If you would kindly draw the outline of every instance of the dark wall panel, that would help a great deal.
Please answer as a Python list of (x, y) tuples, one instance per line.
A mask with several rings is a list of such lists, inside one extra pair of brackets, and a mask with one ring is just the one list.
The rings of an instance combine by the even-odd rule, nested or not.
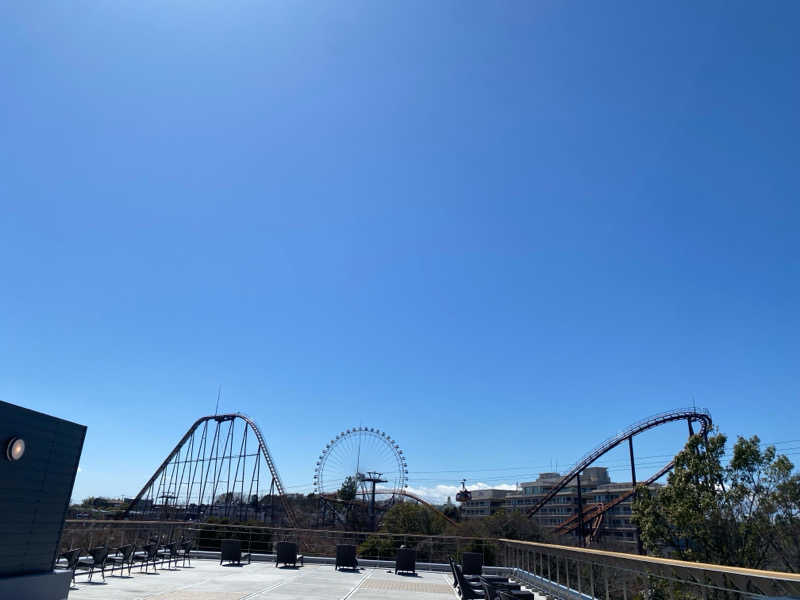
[[(0, 401), (0, 577), (49, 571), (53, 568), (59, 546), (65, 516), (71, 494), (87, 427)], [(26, 450), (21, 460), (12, 462), (6, 459), (6, 446), (13, 436), (25, 439)]]

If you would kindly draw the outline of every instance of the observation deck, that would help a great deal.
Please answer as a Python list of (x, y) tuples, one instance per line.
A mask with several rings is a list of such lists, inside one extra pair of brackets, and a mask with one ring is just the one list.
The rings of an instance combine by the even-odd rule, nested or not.
[(356, 572), (345, 570), (335, 571), (332, 564), (315, 564), (308, 562), (301, 568), (276, 568), (273, 562), (255, 562), (240, 566), (220, 566), (219, 560), (192, 560), (192, 568), (166, 569), (147, 575), (133, 571), (131, 577), (106, 576), (106, 584), (97, 578), (91, 583), (80, 577), (69, 595), (70, 600), (106, 600), (110, 598), (124, 600), (249, 600), (265, 599), (286, 600), (294, 599), (327, 600), (351, 599), (356, 600), (445, 600), (458, 598), (452, 585), (452, 577), (442, 571), (418, 571), (417, 576), (396, 574), (386, 567), (368, 567)]
[[(235, 525), (123, 522), (117, 521), (77, 522), (68, 522), (64, 538), (71, 547), (115, 546), (138, 539), (151, 539), (154, 535), (192, 536), (197, 543), (189, 563), (161, 564), (155, 572), (133, 567), (130, 576), (110, 575), (107, 567), (105, 582), (97, 570), (92, 581), (80, 572), (68, 597), (74, 600), (110, 599), (133, 600), (237, 600), (306, 598), (324, 600), (442, 600), (457, 597), (447, 559), (474, 550), (484, 555), (483, 574), (507, 577), (534, 594), (535, 600), (550, 598), (561, 600), (626, 600), (651, 594), (654, 589), (665, 590), (686, 600), (705, 600), (719, 593), (750, 599), (800, 598), (800, 574), (751, 569), (573, 547), (504, 539), (269, 528)], [(275, 567), (272, 542), (294, 539), (305, 563), (297, 568)], [(252, 562), (236, 566), (220, 565), (220, 552), (222, 539), (239, 539), (244, 550), (251, 552)], [(358, 545), (359, 570), (334, 569), (334, 557), (336, 544)], [(396, 550), (403, 545), (416, 550), (416, 574), (394, 574)]]

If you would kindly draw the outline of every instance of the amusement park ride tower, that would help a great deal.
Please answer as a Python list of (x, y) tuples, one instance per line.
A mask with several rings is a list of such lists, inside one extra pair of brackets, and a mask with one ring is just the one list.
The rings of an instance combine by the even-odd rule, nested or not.
[(371, 484), (371, 489), (369, 492), (369, 512), (370, 526), (372, 530), (376, 530), (375, 507), (376, 484), (381, 483), (387, 483), (387, 480), (382, 478), (382, 473), (374, 471), (369, 471), (366, 476), (362, 473), (358, 473), (358, 481), (364, 485)]
[[(314, 490), (319, 496), (321, 522), (336, 526), (351, 527), (353, 514), (361, 507), (366, 507), (370, 528), (375, 529), (377, 525), (377, 514), (379, 510), (376, 496), (386, 497), (381, 503), (381, 509), (393, 504), (396, 499), (404, 494), (408, 472), (406, 460), (403, 451), (394, 439), (379, 429), (364, 427), (356, 427), (340, 433), (325, 446), (316, 463), (314, 478)], [(349, 482), (355, 484), (355, 498), (342, 494), (342, 486)], [(377, 484), (386, 484), (379, 488)]]

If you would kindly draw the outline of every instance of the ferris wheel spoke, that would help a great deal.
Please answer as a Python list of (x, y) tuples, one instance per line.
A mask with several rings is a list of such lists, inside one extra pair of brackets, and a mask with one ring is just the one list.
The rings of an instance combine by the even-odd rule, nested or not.
[[(394, 440), (379, 430), (359, 427), (347, 430), (337, 435), (323, 451), (315, 472), (316, 489), (320, 493), (335, 493), (348, 478), (360, 473), (364, 474), (375, 473), (385, 481), (378, 485), (383, 493), (394, 495), (405, 487), (405, 461)], [(363, 495), (368, 492), (368, 482), (359, 482), (357, 493)]]

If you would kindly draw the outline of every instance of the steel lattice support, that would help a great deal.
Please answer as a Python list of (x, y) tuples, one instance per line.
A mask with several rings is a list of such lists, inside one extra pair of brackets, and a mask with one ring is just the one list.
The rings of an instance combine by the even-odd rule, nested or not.
[[(634, 488), (629, 493), (621, 495), (617, 500), (592, 508), (591, 512), (584, 514), (582, 510), (579, 516), (583, 519), (596, 517), (606, 512), (627, 498), (635, 492), (635, 466), (633, 462), (633, 437), (638, 434), (650, 429), (675, 421), (686, 420), (689, 425), (690, 435), (694, 432), (692, 423), (699, 423), (701, 427), (700, 435), (707, 436), (712, 426), (711, 416), (707, 410), (694, 408), (678, 409), (655, 415), (634, 424), (615, 436), (608, 439), (581, 458), (569, 472), (549, 490), (547, 494), (528, 511), (528, 517), (532, 517), (585, 469), (594, 463), (597, 459), (619, 445), (627, 441), (630, 449), (632, 475)], [(655, 474), (641, 483), (648, 486), (674, 467), (674, 459), (666, 465)], [(559, 525), (559, 530), (566, 532), (581, 527), (580, 523), (574, 523), (572, 518)]]
[[(240, 520), (274, 520), (274, 495), (278, 495), (288, 524), (296, 528), (296, 518), (287, 498), (277, 469), (261, 432), (253, 420), (240, 412), (202, 417), (193, 424), (145, 485), (123, 514), (122, 518), (169, 519), (201, 520), (211, 516)], [(270, 477), (269, 492), (262, 488), (262, 462), (267, 467)]]

